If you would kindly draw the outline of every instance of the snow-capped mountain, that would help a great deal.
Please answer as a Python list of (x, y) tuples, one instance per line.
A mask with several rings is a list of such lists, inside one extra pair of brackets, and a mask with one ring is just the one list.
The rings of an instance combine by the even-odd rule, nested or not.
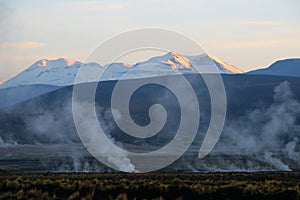
[(184, 56), (178, 53), (174, 52), (171, 52), (163, 56), (160, 56), (152, 58), (144, 62), (136, 64), (138, 65), (152, 63), (154, 63), (161, 64), (163, 69), (174, 70), (178, 70), (184, 72), (191, 72), (195, 69), (192, 68), (197, 68), (201, 71), (206, 67), (215, 67), (219, 73), (243, 73), (243, 71), (231, 65), (211, 54), (203, 54), (196, 56)]
[(91, 70), (91, 75), (95, 71), (99, 72), (99, 68), (103, 73), (101, 80), (114, 80), (119, 79), (128, 72), (132, 72), (125, 78), (138, 78), (155, 76), (172, 75), (178, 73), (196, 73), (195, 67), (201, 72), (205, 72), (205, 68), (216, 68), (219, 73), (243, 73), (239, 69), (212, 55), (203, 54), (198, 56), (184, 56), (178, 53), (172, 52), (165, 55), (154, 57), (146, 61), (137, 63), (133, 65), (122, 63), (115, 63), (109, 64), (103, 67), (96, 63), (86, 63), (84, 64), (77, 61), (74, 61), (61, 58), (54, 60), (43, 59), (36, 62), (28, 68), (11, 79), (7, 81), (0, 86), (0, 89), (20, 86), (23, 85), (33, 85), (37, 84), (61, 86), (73, 85), (77, 73), (80, 68), (84, 68), (87, 70)]
[(15, 87), (23, 85), (33, 85), (37, 84), (52, 85), (60, 86), (67, 85), (72, 85), (76, 76), (77, 72), (80, 67), (88, 67), (92, 68), (101, 66), (96, 63), (83, 64), (77, 61), (68, 60), (63, 58), (58, 58), (60, 59), (54, 60), (43, 59), (36, 62), (28, 68), (14, 77), (2, 84), (0, 88), (4, 88)]
[(260, 69), (248, 72), (248, 74), (253, 74), (270, 75), (289, 76), (300, 76), (300, 59), (286, 59), (284, 60), (280, 60), (274, 63), (269, 67), (264, 69)]

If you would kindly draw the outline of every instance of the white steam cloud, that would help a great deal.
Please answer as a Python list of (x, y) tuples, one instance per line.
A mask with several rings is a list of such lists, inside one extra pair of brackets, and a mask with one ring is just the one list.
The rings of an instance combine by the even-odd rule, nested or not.
[[(109, 144), (103, 141), (99, 141), (102, 143), (97, 144), (99, 149), (98, 148), (98, 153), (112, 165), (119, 169), (119, 170), (129, 172), (133, 172), (135, 171), (135, 167), (130, 161), (127, 154), (123, 151), (116, 149), (111, 149)], [(78, 103), (76, 108), (78, 113), (81, 113), (81, 119), (79, 119), (79, 124), (82, 120), (82, 125), (83, 125), (85, 129), (87, 134), (91, 135), (93, 137), (97, 137), (98, 134), (96, 130), (98, 129), (94, 126), (96, 126), (93, 122), (93, 116), (88, 111), (86, 108), (91, 106), (85, 104), (85, 103), (80, 103), (79, 105)], [(97, 113), (102, 113), (101, 119), (103, 119), (104, 125), (102, 122), (101, 127), (107, 135), (108, 138), (109, 136), (110, 141), (114, 143), (116, 146), (116, 143), (112, 137), (110, 135), (111, 132), (115, 127), (112, 121), (112, 113), (110, 108), (105, 110), (102, 109), (104, 108), (97, 108)]]
[(286, 81), (274, 88), (273, 103), (268, 107), (264, 106), (256, 109), (250, 112), (245, 116), (232, 122), (224, 128), (223, 143), (221, 140), (215, 152), (221, 152), (225, 154), (253, 157), (270, 166), (275, 170), (290, 170), (290, 166), (286, 164), (287, 159), (291, 159), (300, 165), (299, 148), (299, 134), (300, 130), (296, 123), (297, 117), (300, 117), (300, 103), (295, 98), (289, 82)]
[[(228, 122), (222, 134), (221, 138), (213, 151), (207, 158), (200, 160), (195, 156), (180, 161), (179, 166), (173, 165), (170, 169), (179, 169), (186, 168), (195, 171), (200, 170), (217, 171), (228, 170), (232, 171), (263, 170), (282, 170), (287, 171), (300, 168), (300, 128), (299, 124), (300, 114), (300, 102), (296, 99), (289, 83), (285, 81), (274, 88), (273, 102), (269, 104), (261, 104), (238, 119), (234, 119)], [(56, 144), (58, 148), (64, 147), (63, 151), (57, 148), (58, 154), (62, 154), (66, 149), (70, 160), (65, 160), (56, 170), (63, 171), (99, 171), (103, 170), (103, 166), (96, 160), (88, 160), (87, 156), (91, 157), (85, 150), (81, 144), (75, 130), (72, 116), (71, 103), (63, 105), (64, 109), (60, 109), (56, 108), (37, 111), (38, 114), (30, 116), (26, 120), (26, 125), (28, 130), (28, 135), (24, 135), (26, 141), (33, 141), (31, 144), (35, 145), (40, 144), (41, 148), (45, 148), (49, 143)], [(103, 158), (107, 160), (110, 164), (123, 171), (131, 172), (135, 171), (135, 167), (131, 162), (127, 154), (123, 151), (113, 150), (104, 142), (99, 141), (99, 152)], [(114, 144), (119, 146), (111, 135), (115, 128), (112, 115), (111, 108), (96, 107), (98, 117), (101, 121), (101, 126), (107, 136)], [(88, 107), (85, 103), (81, 103), (79, 107), (80, 119), (84, 125), (84, 130), (89, 134), (96, 136), (98, 135), (96, 127), (91, 121), (92, 116), (86, 108)], [(0, 138), (0, 147), (10, 147), (15, 145), (19, 142), (13, 136), (10, 138), (4, 137)], [(199, 151), (199, 145), (195, 150)]]

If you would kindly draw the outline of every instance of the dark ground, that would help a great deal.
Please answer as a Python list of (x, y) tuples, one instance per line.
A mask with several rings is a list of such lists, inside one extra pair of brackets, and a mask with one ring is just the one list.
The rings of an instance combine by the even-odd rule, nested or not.
[(267, 172), (245, 173), (232, 173), (228, 172), (220, 173), (159, 173), (137, 174), (113, 173), (21, 173), (2, 171), (0, 173), (0, 199), (190, 199), (208, 199), (212, 200), (233, 199), (242, 200), (240, 199), (279, 200), (295, 200), (299, 199), (300, 193), (300, 172)]

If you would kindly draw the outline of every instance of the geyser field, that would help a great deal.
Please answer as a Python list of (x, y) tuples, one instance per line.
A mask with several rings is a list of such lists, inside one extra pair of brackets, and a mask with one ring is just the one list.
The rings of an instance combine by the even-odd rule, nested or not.
[[(296, 171), (300, 169), (300, 153), (299, 144), (300, 122), (300, 108), (299, 79), (295, 77), (248, 75), (222, 75), (227, 93), (227, 107), (226, 121), (220, 138), (213, 150), (205, 159), (199, 159), (197, 156), (210, 120), (210, 99), (206, 86), (202, 79), (195, 75), (185, 75), (197, 93), (201, 112), (199, 129), (196, 138), (189, 149), (180, 159), (163, 169), (161, 171), (184, 171), (191, 172), (214, 171)], [(98, 172), (113, 171), (102, 164), (90, 155), (81, 143), (74, 125), (71, 100), (72, 86), (57, 89), (49, 93), (0, 110), (0, 118), (3, 124), (0, 128), (1, 135), (0, 142), (1, 154), (0, 165), (3, 170), (39, 171), (73, 172)], [(180, 109), (175, 96), (165, 88), (157, 85), (147, 85), (138, 89), (133, 95), (129, 105), (132, 117), (136, 123), (143, 126), (149, 124), (149, 107), (157, 102), (166, 108), (168, 118), (164, 127), (157, 135), (145, 139), (135, 138), (124, 133), (117, 126), (112, 116), (110, 97), (116, 81), (105, 81), (98, 85), (96, 96), (96, 107), (98, 120), (109, 138), (119, 147), (135, 152), (148, 152), (159, 149), (167, 144), (174, 138), (180, 122)], [(106, 148), (106, 144), (102, 142), (99, 146), (103, 151), (101, 156), (110, 160), (112, 164), (124, 171), (134, 171), (134, 167), (127, 156)], [(148, 78), (154, 82), (158, 79), (167, 79), (171, 83), (176, 83), (177, 76)], [(89, 122), (89, 113), (84, 113), (82, 118)], [(87, 123), (86, 130), (93, 131), (93, 126)], [(127, 84), (135, 80), (123, 80)], [(153, 163), (141, 163), (146, 167)], [(82, 114), (86, 108), (82, 106)]]

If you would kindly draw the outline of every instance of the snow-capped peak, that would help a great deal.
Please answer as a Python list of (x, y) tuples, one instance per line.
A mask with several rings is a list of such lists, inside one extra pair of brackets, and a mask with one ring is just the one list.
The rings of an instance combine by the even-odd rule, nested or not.
[(38, 66), (45, 67), (47, 66), (47, 60), (46, 59), (42, 59), (38, 65)]
[(148, 63), (146, 64), (153, 63), (160, 63), (168, 65), (171, 69), (176, 70), (185, 69), (189, 69), (191, 68), (191, 64), (189, 60), (184, 56), (176, 52), (170, 52), (162, 56), (160, 56), (154, 57), (144, 62), (137, 64), (143, 64)]
[(206, 66), (206, 67), (214, 65), (220, 73), (243, 73), (243, 71), (239, 69), (234, 66), (229, 64), (223, 60), (211, 54), (203, 54), (195, 56), (185, 56), (180, 54), (176, 52), (170, 52), (165, 55), (152, 58), (142, 63), (160, 63), (168, 65), (171, 69), (176, 70), (192, 71), (192, 66), (199, 68), (200, 67)]
[(54, 62), (56, 64), (60, 62), (64, 64), (62, 65), (70, 66), (75, 64), (76, 62), (76, 61), (68, 59), (62, 58), (55, 60), (50, 60), (50, 61), (49, 65), (48, 62), (49, 60), (47, 59), (43, 59), (37, 62), (40, 64), (36, 64), (41, 67), (45, 67), (53, 65)]
[(171, 52), (172, 58), (173, 59), (169, 59), (166, 61), (162, 60), (161, 62), (166, 64), (170, 65), (170, 66), (173, 70), (180, 69), (184, 68), (189, 69), (191, 68), (191, 64), (189, 60), (180, 54), (175, 52)]
[(49, 85), (55, 85), (59, 86), (66, 85), (73, 85), (78, 69), (82, 66), (100, 67), (100, 65), (93, 63), (83, 64), (77, 61), (69, 60), (64, 58), (60, 58), (55, 60), (43, 59), (38, 61), (33, 64), (28, 68), (14, 77), (0, 85), (0, 88), (17, 87), (15, 86), (26, 85), (42, 84)]

